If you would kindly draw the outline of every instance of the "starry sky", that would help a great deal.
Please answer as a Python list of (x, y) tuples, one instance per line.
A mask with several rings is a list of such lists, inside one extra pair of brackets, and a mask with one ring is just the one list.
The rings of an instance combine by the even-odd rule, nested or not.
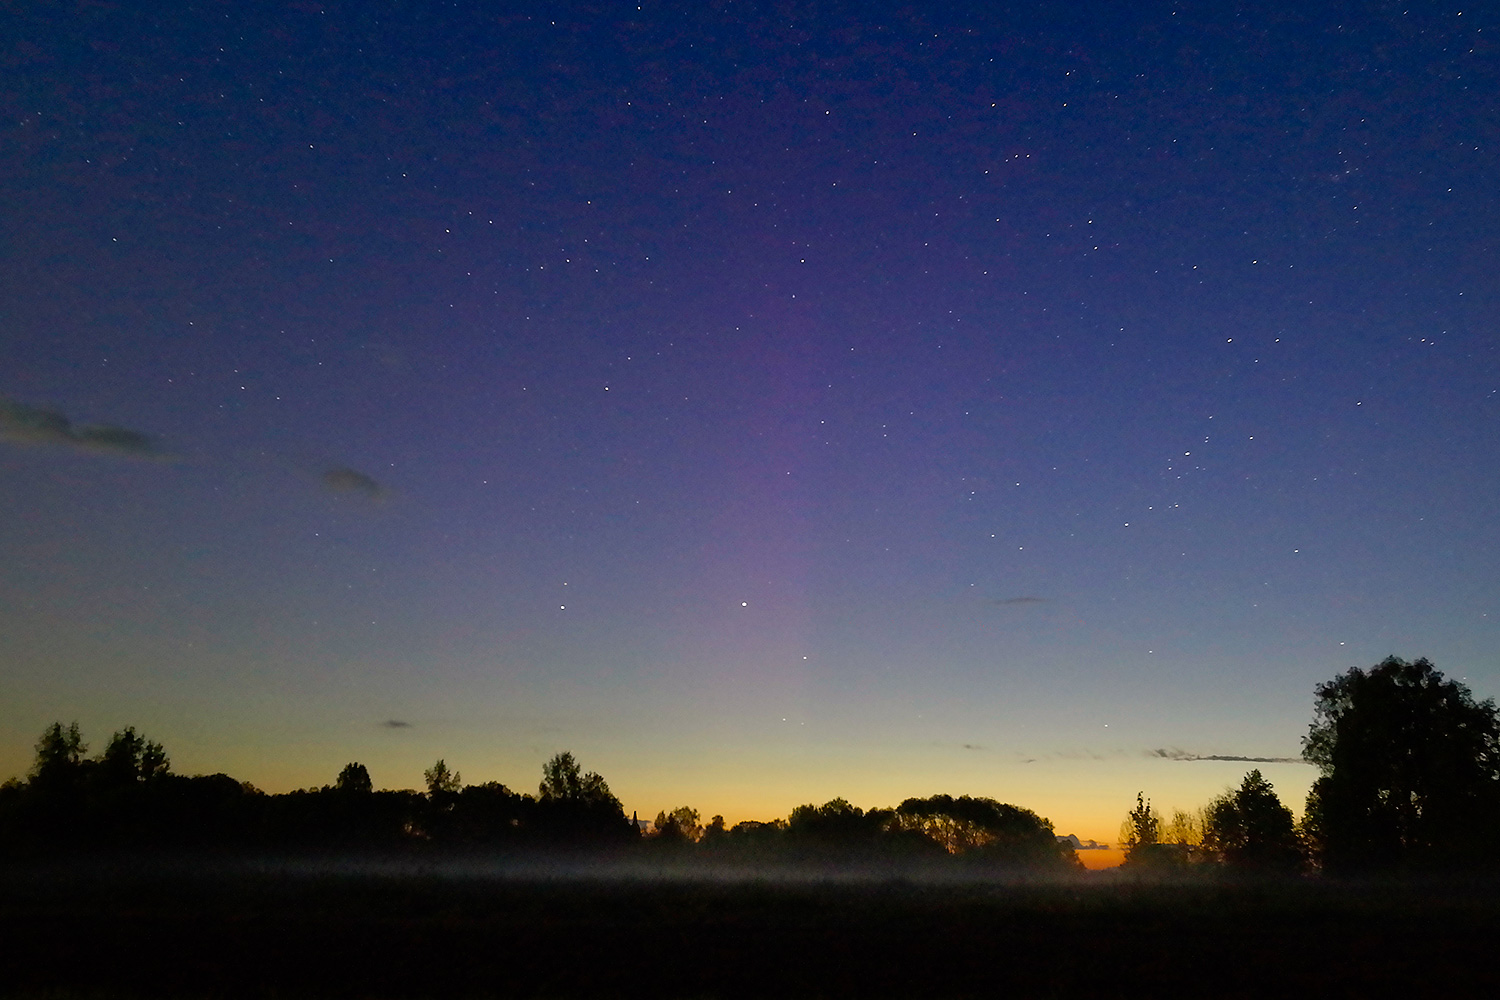
[(43, 725), (77, 719), (96, 749), (125, 724), (163, 742), (182, 773), (227, 772), (270, 791), (330, 783), (346, 761), (366, 762), (378, 787), (413, 787), (438, 756), (464, 776), (532, 791), (548, 755), (569, 748), (643, 816), (683, 803), (736, 822), (842, 796), (867, 808), (940, 792), (990, 796), (1038, 810), (1065, 833), (1111, 841), (1139, 789), (1164, 809), (1197, 807), (1258, 766), (1297, 811), (1314, 773), (1297, 758), (1318, 682), (1390, 655), (1426, 656), (1484, 698), (1500, 692), (1500, 352), (1497, 348), (1500, 109), (1494, 12), (1386, 4), (264, 3), (10, 5), (0, 22), (0, 775), (24, 774)]

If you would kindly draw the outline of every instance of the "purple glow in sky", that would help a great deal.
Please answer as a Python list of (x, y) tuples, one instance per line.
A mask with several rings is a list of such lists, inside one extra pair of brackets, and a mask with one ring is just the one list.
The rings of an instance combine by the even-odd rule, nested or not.
[(182, 8), (23, 5), (0, 16), (0, 772), (22, 774), (43, 725), (76, 718), (96, 744), (127, 724), (166, 744), (179, 771), (225, 771), (270, 790), (329, 783), (348, 760), (366, 762), (377, 786), (412, 787), (437, 756), (474, 780), (531, 790), (548, 755), (569, 748), (643, 816), (682, 803), (731, 819), (770, 818), (839, 795), (868, 807), (941, 792), (990, 796), (1048, 815), (1061, 832), (1110, 841), (1139, 788), (1163, 807), (1196, 807), (1258, 765), (1295, 810), (1313, 776), (1307, 765), (1217, 758), (1296, 758), (1317, 682), (1390, 655), (1427, 658), (1485, 698), (1500, 691), (1496, 497), (1500, 495), (1496, 23), (1485, 12), (1163, 4), (917, 5), (386, 5), (330, 3)]

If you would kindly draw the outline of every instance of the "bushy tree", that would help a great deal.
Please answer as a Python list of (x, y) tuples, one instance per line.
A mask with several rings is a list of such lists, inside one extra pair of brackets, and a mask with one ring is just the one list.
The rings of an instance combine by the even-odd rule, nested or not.
[(1144, 796), (1142, 792), (1138, 792), (1136, 803), (1122, 823), (1119, 838), (1125, 853), (1125, 865), (1131, 867), (1146, 867), (1153, 868), (1181, 864), (1188, 861), (1190, 850), (1187, 846), (1163, 842), (1161, 838), (1164, 823), (1160, 814)]
[(543, 765), (543, 779), (539, 786), (539, 798), (543, 801), (556, 801), (603, 804), (618, 803), (604, 778), (596, 772), (583, 772), (581, 766), (570, 752), (564, 751), (556, 755)]
[(1471, 856), (1474, 831), (1489, 829), (1500, 813), (1500, 723), (1493, 700), (1475, 701), (1467, 686), (1447, 679), (1425, 658), (1410, 663), (1391, 656), (1367, 671), (1355, 668), (1316, 689), (1315, 717), (1304, 740), (1304, 757), (1321, 771), (1308, 800), (1306, 826), (1328, 867), (1353, 869), (1455, 864)]
[(553, 837), (562, 841), (577, 840), (613, 840), (639, 836), (638, 829), (625, 814), (622, 806), (602, 776), (595, 772), (585, 772), (571, 753), (566, 751), (557, 754), (544, 764), (537, 803), (538, 822)]
[(60, 789), (75, 785), (81, 778), (84, 767), (87, 747), (83, 742), (77, 721), (65, 728), (57, 721), (44, 730), (35, 747), (35, 760), (29, 776), (31, 787), (40, 790)]
[(343, 794), (358, 795), (369, 794), (373, 792), (373, 783), (370, 775), (365, 765), (357, 762), (351, 762), (342, 769), (336, 780), (335, 789)]
[[(697, 810), (686, 806), (679, 806), (669, 812), (659, 812), (654, 822), (655, 836), (664, 842), (670, 841), (695, 843), (703, 837), (704, 829), (700, 822), (700, 815)], [(717, 817), (722, 830), (722, 817)]]
[(1281, 803), (1274, 790), (1257, 769), (1247, 773), (1239, 788), (1218, 798), (1208, 807), (1204, 846), (1220, 855), (1227, 866), (1238, 869), (1273, 872), (1293, 872), (1303, 865), (1303, 853), (1291, 811)]
[(1060, 845), (1049, 822), (1030, 810), (983, 797), (936, 795), (925, 799), (909, 798), (897, 807), (886, 828), (893, 832), (918, 832), (949, 853), (1002, 864), (1049, 867), (1076, 860), (1071, 850)]
[(429, 796), (435, 801), (444, 797), (457, 794), (462, 786), (460, 773), (449, 769), (444, 759), (438, 759), (433, 766), (424, 771), (424, 781), (427, 787)]
[(700, 842), (706, 846), (720, 846), (728, 839), (729, 834), (723, 815), (714, 815), (704, 829)]
[(748, 820), (737, 823), (728, 831), (727, 842), (735, 846), (755, 851), (771, 851), (780, 846), (786, 833), (787, 825), (785, 820), (777, 819), (769, 821)]
[(1175, 808), (1170, 816), (1162, 821), (1159, 832), (1159, 841), (1164, 844), (1169, 844), (1184, 848), (1196, 849), (1202, 846), (1206, 822), (1203, 809), (1196, 813)]
[(485, 784), (465, 786), (459, 794), (455, 808), (455, 836), (463, 843), (498, 843), (515, 841), (529, 832), (526, 828), (534, 803), (531, 797), (514, 792), (501, 783), (492, 781)]
[(795, 840), (819, 841), (829, 844), (854, 844), (872, 839), (879, 831), (878, 823), (871, 821), (863, 809), (840, 797), (820, 805), (808, 803), (794, 808), (788, 817), (787, 834)]
[(1137, 848), (1158, 844), (1162, 823), (1161, 815), (1152, 807), (1150, 800), (1144, 799), (1143, 792), (1138, 792), (1136, 804), (1128, 813), (1120, 828), (1119, 841), (1128, 854)]

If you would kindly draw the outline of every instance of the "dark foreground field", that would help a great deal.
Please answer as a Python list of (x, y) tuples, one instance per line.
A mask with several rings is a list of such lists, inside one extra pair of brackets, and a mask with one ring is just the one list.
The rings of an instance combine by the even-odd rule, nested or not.
[(682, 873), (654, 867), (490, 866), (479, 862), (350, 866), (238, 862), (216, 866), (156, 863), (0, 867), (0, 995), (26, 997), (192, 997), (783, 996), (1159, 996), (1176, 986), (1192, 996), (1281, 995), (1497, 995), (1496, 947), (1500, 916), (1494, 884), (1138, 884), (1103, 874), (1047, 883), (794, 871), (773, 878), (744, 870)]

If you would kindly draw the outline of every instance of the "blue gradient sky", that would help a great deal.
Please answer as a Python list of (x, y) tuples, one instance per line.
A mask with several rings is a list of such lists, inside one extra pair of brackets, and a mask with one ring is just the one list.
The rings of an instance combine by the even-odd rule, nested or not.
[[(1064, 832), (1110, 841), (1138, 789), (1164, 807), (1196, 807), (1258, 765), (1295, 809), (1314, 775), (1306, 765), (1175, 759), (1297, 756), (1317, 683), (1390, 654), (1426, 657), (1486, 698), (1499, 690), (1496, 496), (1500, 496), (1496, 24), (1486, 12), (1223, 5), (645, 5), (216, 4), (164, 15), (103, 6), (10, 9), (0, 45), (0, 773), (22, 774), (43, 725), (77, 718), (97, 746), (127, 723), (165, 743), (178, 771), (225, 771), (272, 791), (330, 782), (347, 760), (365, 761), (378, 786), (409, 787), (439, 755), (465, 776), (532, 790), (544, 758), (569, 748), (642, 815), (683, 803), (736, 821), (840, 795), (867, 807), (940, 792), (991, 796), (1038, 810)], [(128, 428), (151, 441), (92, 433), (91, 424)]]

